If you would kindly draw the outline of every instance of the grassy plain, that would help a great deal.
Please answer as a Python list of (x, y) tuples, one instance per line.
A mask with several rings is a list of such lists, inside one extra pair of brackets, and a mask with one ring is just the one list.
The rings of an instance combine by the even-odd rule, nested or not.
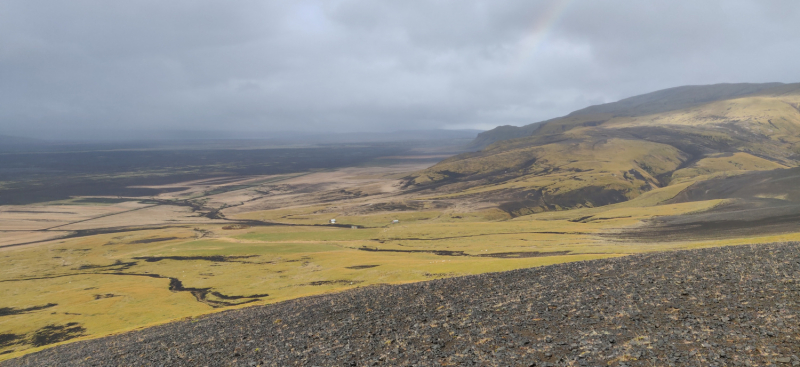
[[(124, 223), (130, 214), (122, 208), (139, 208), (133, 203), (102, 203), (87, 207), (87, 216), (79, 216), (83, 229), (97, 225), (112, 231), (0, 249), (0, 293), (4, 295), (0, 303), (0, 359), (10, 358), (63, 342), (92, 338), (229, 308), (268, 303), (375, 284), (415, 282), (437, 278), (498, 271), (654, 251), (800, 239), (800, 233), (780, 233), (756, 237), (709, 241), (636, 242), (616, 237), (616, 233), (641, 226), (653, 218), (707, 211), (724, 203), (724, 199), (668, 204), (689, 182), (650, 191), (630, 201), (602, 207), (538, 213), (514, 218), (497, 208), (463, 207), (457, 202), (444, 203), (433, 200), (415, 200), (398, 188), (400, 172), (419, 167), (399, 166), (392, 169), (369, 167), (346, 171), (321, 172), (260, 180), (261, 184), (249, 186), (232, 179), (220, 185), (238, 185), (239, 190), (198, 190), (187, 187), (195, 201), (222, 204), (223, 219), (212, 220), (199, 215), (220, 208), (197, 207), (195, 221), (162, 219), (147, 226), (129, 226), (113, 221), (116, 212)], [(78, 210), (64, 202), (17, 207), (15, 215), (54, 212), (61, 228), (64, 210)], [(345, 195), (325, 203), (305, 193), (310, 181), (323, 197), (383, 186), (384, 191), (365, 196)], [(181, 191), (159, 195), (160, 207), (174, 207), (169, 200), (180, 203)], [(247, 206), (229, 201), (247, 197)], [(289, 200), (293, 205), (270, 208)], [(336, 217), (337, 225), (327, 223)]]

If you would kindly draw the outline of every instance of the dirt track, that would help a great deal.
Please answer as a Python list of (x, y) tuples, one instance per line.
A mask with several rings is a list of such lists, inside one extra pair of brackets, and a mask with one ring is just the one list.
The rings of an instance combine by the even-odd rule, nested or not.
[(193, 320), (177, 322), (117, 336), (56, 347), (15, 360), (0, 363), (4, 366), (147, 365), (213, 366), (222, 365), (247, 366), (265, 365), (276, 366), (458, 365), (475, 366), (647, 366), (800, 365), (800, 325), (800, 243), (731, 247), (642, 255), (567, 264), (395, 286), (378, 286), (225, 312)]

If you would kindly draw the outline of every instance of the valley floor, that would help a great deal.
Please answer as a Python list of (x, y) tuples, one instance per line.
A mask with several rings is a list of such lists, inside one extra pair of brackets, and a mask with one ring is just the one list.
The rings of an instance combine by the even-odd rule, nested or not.
[[(10, 359), (59, 344), (100, 337), (233, 308), (276, 303), (297, 298), (361, 288), (358, 293), (324, 296), (337, 300), (361, 293), (393, 298), (392, 288), (369, 286), (415, 282), (660, 251), (800, 240), (798, 220), (771, 221), (763, 209), (789, 219), (800, 211), (782, 200), (761, 208), (737, 208), (739, 201), (715, 198), (680, 202), (672, 200), (689, 187), (688, 183), (651, 191), (631, 201), (602, 207), (538, 213), (514, 218), (490, 200), (474, 201), (467, 198), (436, 198), (402, 188), (402, 178), (431, 164), (429, 157), (392, 157), (379, 164), (271, 175), (229, 176), (142, 187), (161, 194), (143, 197), (81, 197), (39, 204), (0, 206), (0, 310), (0, 359)], [(614, 267), (645, 259), (668, 259), (665, 254), (595, 263)], [(741, 222), (758, 216), (769, 225), (746, 227)], [(478, 337), (469, 347), (476, 356), (485, 356)], [(555, 360), (570, 354), (560, 345), (551, 347)], [(461, 279), (417, 286), (459, 285)], [(547, 293), (577, 289), (561, 283)], [(602, 356), (622, 361), (622, 349)], [(572, 300), (568, 294), (562, 294), (552, 302)], [(412, 312), (432, 313), (438, 310), (423, 307)], [(540, 274), (543, 270), (526, 270), (519, 274)], [(301, 360), (297, 355), (286, 354), (287, 361)], [(716, 257), (734, 250), (713, 250)], [(440, 349), (450, 348), (449, 342), (438, 343)], [(495, 312), (483, 304), (481, 312)], [(311, 298), (311, 303), (330, 298)], [(356, 357), (361, 362), (373, 357)], [(694, 215), (695, 221), (681, 221)]]

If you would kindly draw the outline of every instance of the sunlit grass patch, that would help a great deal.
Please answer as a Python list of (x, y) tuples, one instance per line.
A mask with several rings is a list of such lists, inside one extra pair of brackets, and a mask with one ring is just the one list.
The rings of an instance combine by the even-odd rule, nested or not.
[[(376, 284), (394, 284), (618, 256), (627, 254), (708, 246), (800, 239), (800, 234), (723, 241), (644, 243), (615, 240), (608, 235), (661, 215), (675, 215), (707, 210), (719, 204), (720, 200), (673, 204), (663, 204), (688, 184), (681, 184), (647, 193), (630, 202), (604, 207), (542, 213), (506, 220), (495, 209), (463, 214), (445, 210), (413, 212), (385, 212), (359, 216), (334, 216), (339, 223), (375, 223), (375, 227), (354, 229), (324, 225), (254, 225), (226, 231), (221, 224), (216, 224), (110, 233), (55, 241), (39, 246), (0, 252), (4, 265), (0, 270), (0, 291), (10, 296), (0, 301), (0, 306), (17, 310), (51, 304), (55, 306), (0, 318), (0, 333), (29, 335), (49, 325), (75, 324), (86, 331), (78, 339), (100, 336), (228, 308), (267, 303)], [(261, 212), (253, 218), (309, 215), (326, 207)], [(3, 349), (19, 351), (36, 350), (30, 344), (21, 343)], [(399, 218), (399, 223), (387, 223), (389, 218)], [(174, 289), (175, 280), (179, 281), (183, 289)], [(331, 212), (319, 216), (329, 219)], [(0, 357), (15, 356), (17, 352)]]
[(294, 227), (294, 231), (290, 232), (277, 232), (271, 231), (267, 228), (262, 227), (245, 234), (234, 236), (234, 238), (245, 240), (260, 241), (337, 241), (364, 240), (377, 238), (381, 230), (363, 228), (359, 229), (341, 228), (336, 227), (330, 228), (310, 228), (306, 227), (300, 228)]

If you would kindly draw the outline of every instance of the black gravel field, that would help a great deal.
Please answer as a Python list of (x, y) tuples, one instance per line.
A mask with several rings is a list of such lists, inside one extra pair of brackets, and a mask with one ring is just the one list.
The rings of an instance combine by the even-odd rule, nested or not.
[(800, 366), (800, 243), (729, 247), (639, 255), (392, 286), (372, 286), (339, 293), (229, 311), (110, 337), (55, 347), (14, 360), (2, 362), (4, 366), (445, 366)]

